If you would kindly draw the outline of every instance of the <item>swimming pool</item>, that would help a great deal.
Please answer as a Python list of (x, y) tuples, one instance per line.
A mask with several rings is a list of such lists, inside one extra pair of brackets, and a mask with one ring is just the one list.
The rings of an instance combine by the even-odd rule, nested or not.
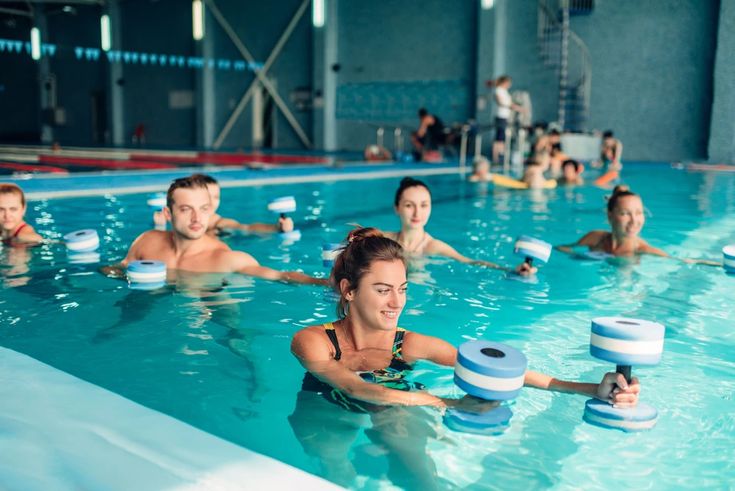
[[(526, 389), (514, 403), (512, 425), (502, 436), (488, 437), (455, 433), (444, 428), (437, 412), (421, 409), (395, 411), (390, 421), (347, 421), (336, 407), (314, 437), (336, 448), (348, 444), (340, 466), (327, 472), (303, 450), (291, 427), (311, 410), (305, 404), (293, 415), (303, 371), (288, 350), (291, 336), (298, 328), (334, 319), (334, 304), (324, 290), (234, 277), (228, 286), (171, 289), (149, 292), (128, 290), (127, 284), (99, 276), (96, 265), (70, 264), (61, 246), (44, 246), (30, 251), (0, 250), (3, 283), (0, 304), (0, 343), (238, 444), (358, 489), (379, 489), (396, 485), (407, 488), (466, 487), (473, 489), (542, 488), (727, 488), (735, 480), (733, 395), (735, 388), (733, 277), (718, 269), (647, 257), (632, 265), (576, 260), (556, 252), (534, 282), (517, 281), (497, 272), (435, 258), (411, 273), (408, 303), (400, 323), (406, 328), (439, 336), (454, 344), (480, 337), (510, 344), (525, 352), (531, 368), (563, 378), (596, 381), (611, 367), (589, 356), (589, 320), (607, 314), (656, 320), (667, 326), (664, 356), (659, 366), (634, 370), (643, 383), (642, 400), (659, 408), (659, 422), (651, 432), (630, 434), (593, 427), (581, 421), (585, 398)], [(512, 241), (523, 232), (556, 244), (571, 242), (590, 229), (605, 227), (603, 190), (588, 188), (519, 192), (466, 183), (455, 177), (430, 177), (435, 206), (427, 230), (467, 255), (513, 265)], [(320, 258), (320, 243), (342, 239), (353, 221), (394, 231), (399, 223), (390, 206), (398, 178), (349, 182), (224, 189), (221, 214), (254, 221), (270, 221), (264, 204), (276, 195), (295, 194), (300, 210), (294, 215), (304, 237), (293, 245), (281, 245), (275, 237), (230, 236), (226, 240), (234, 248), (247, 250), (267, 266), (327, 275)], [(721, 246), (735, 242), (735, 176), (683, 172), (656, 165), (627, 165), (624, 175), (633, 189), (641, 192), (650, 215), (642, 236), (675, 255), (719, 259)], [(119, 260), (134, 237), (150, 226), (144, 195), (109, 196), (32, 202), (28, 214), (43, 235), (56, 237), (79, 228), (96, 228), (103, 236), (103, 263)], [(425, 473), (401, 470), (397, 455), (386, 454), (373, 424), (404, 438), (414, 471), (435, 467), (439, 479), (426, 483)], [(439, 394), (459, 396), (450, 370), (421, 363), (413, 376)], [(363, 425), (350, 444), (352, 424)]]

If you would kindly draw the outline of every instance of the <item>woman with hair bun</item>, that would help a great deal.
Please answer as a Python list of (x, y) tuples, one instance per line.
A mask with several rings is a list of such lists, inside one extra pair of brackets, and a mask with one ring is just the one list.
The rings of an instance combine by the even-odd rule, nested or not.
[[(432, 204), (431, 193), (427, 185), (423, 182), (409, 177), (402, 179), (395, 195), (394, 208), (401, 221), (401, 230), (397, 232), (384, 232), (385, 236), (399, 242), (408, 256), (431, 255), (445, 256), (461, 262), (506, 271), (512, 271), (512, 269), (489, 261), (469, 258), (461, 254), (449, 244), (434, 238), (424, 229), (430, 217)], [(522, 275), (529, 275), (537, 272), (535, 268), (524, 262), (513, 271)]]
[[(408, 378), (415, 362), (424, 359), (443, 366), (454, 366), (458, 350), (444, 340), (398, 327), (399, 317), (406, 303), (407, 276), (405, 259), (401, 245), (371, 227), (350, 231), (346, 245), (335, 260), (330, 279), (331, 286), (339, 295), (336, 321), (304, 328), (296, 333), (291, 344), (291, 351), (307, 371), (297, 398), (296, 409), (289, 419), (293, 429), (307, 453), (318, 457), (324, 466), (342, 470), (342, 477), (337, 477), (325, 468), (326, 476), (346, 485), (344, 476), (354, 471), (346, 457), (358, 429), (365, 424), (363, 419), (352, 419), (350, 415), (369, 414), (373, 424), (370, 439), (377, 439), (399, 457), (395, 464), (406, 466), (411, 476), (428, 480), (437, 473), (417, 439), (425, 443), (429, 433), (419, 415), (405, 412), (406, 406), (428, 406), (442, 409), (452, 407), (481, 413), (496, 404), (468, 396), (459, 399), (438, 397), (426, 391), (423, 385)], [(639, 386), (637, 380), (628, 385), (621, 374), (607, 373), (599, 384), (561, 381), (540, 373), (526, 371), (524, 385), (542, 389), (583, 394), (626, 407), (637, 404)]]
[[(672, 258), (669, 254), (662, 250), (652, 246), (639, 235), (645, 222), (645, 213), (641, 197), (630, 190), (628, 186), (618, 185), (614, 189), (607, 203), (607, 217), (612, 231), (596, 230), (587, 233), (576, 242), (556, 247), (563, 252), (574, 254), (574, 247), (587, 246), (590, 252), (596, 252), (608, 254), (617, 257), (627, 257), (647, 254), (670, 258)], [(702, 264), (716, 266), (721, 266), (721, 264), (710, 260), (674, 258), (692, 264)]]

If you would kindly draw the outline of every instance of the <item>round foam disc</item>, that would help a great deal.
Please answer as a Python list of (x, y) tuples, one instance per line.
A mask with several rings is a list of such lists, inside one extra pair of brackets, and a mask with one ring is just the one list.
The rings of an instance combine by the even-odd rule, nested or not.
[(654, 365), (659, 363), (663, 348), (665, 328), (662, 324), (644, 320), (619, 317), (599, 317), (592, 320), (590, 346), (590, 354), (596, 358), (612, 362), (618, 365)]
[(505, 344), (479, 340), (463, 343), (458, 349), (457, 360), (455, 366), (454, 380), (456, 385), (469, 394), (487, 400), (507, 400), (515, 398), (523, 386), (527, 362), (526, 358), (521, 352)]
[(634, 408), (616, 408), (609, 404), (596, 399), (589, 399), (585, 405), (584, 420), (591, 424), (607, 428), (618, 429), (629, 432), (647, 430), (653, 428), (657, 422), (658, 412), (655, 407), (642, 403), (638, 403)]
[(95, 229), (84, 229), (64, 235), (63, 239), (69, 251), (78, 252), (87, 252), (96, 250), (99, 246), (99, 237)]
[(454, 409), (447, 410), (444, 417), (444, 422), (446, 426), (455, 431), (487, 435), (494, 435), (503, 433), (509, 426), (512, 415), (511, 409), (507, 406), (503, 405), (483, 413), (472, 413)]
[(527, 236), (520, 236), (516, 241), (514, 251), (517, 255), (524, 257), (530, 257), (544, 263), (548, 262), (553, 246), (546, 242)]

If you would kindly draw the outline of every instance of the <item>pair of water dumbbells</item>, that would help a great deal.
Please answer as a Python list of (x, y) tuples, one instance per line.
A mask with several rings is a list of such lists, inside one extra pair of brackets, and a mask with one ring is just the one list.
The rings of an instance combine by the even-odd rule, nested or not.
[[(471, 396), (490, 401), (508, 401), (516, 398), (523, 386), (527, 364), (526, 357), (519, 351), (505, 344), (482, 341), (470, 341), (459, 346), (453, 379), (456, 385)], [(661, 324), (643, 320), (614, 317), (601, 317), (593, 320), (591, 327), (590, 354), (596, 358), (614, 363), (627, 382), (632, 382), (632, 365), (656, 365), (662, 355), (665, 329)], [(595, 425), (627, 431), (638, 431), (653, 428), (658, 416), (657, 410), (648, 404), (640, 403), (631, 408), (619, 408), (598, 399), (590, 399), (585, 403), (584, 420)], [(506, 405), (499, 406), (483, 413), (473, 413), (452, 408), (446, 412), (444, 419), (446, 426), (456, 431), (483, 434), (499, 434), (508, 427), (512, 414), (511, 409)]]

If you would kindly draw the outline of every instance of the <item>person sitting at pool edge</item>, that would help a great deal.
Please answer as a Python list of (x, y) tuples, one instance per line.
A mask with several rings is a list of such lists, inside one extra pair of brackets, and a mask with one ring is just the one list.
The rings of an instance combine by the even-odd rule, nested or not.
[(423, 160), (425, 152), (438, 150), (440, 146), (446, 144), (446, 136), (444, 133), (444, 126), (442, 121), (436, 116), (431, 114), (424, 108), (418, 109), (418, 116), (420, 121), (419, 128), (411, 134), (411, 139), (414, 149), (414, 157), (417, 162)]
[[(645, 215), (642, 201), (639, 195), (629, 190), (627, 186), (617, 186), (608, 200), (607, 207), (607, 217), (611, 227), (611, 231), (595, 230), (586, 234), (574, 243), (555, 247), (562, 252), (574, 254), (573, 248), (579, 246), (587, 246), (591, 252), (602, 252), (615, 256), (631, 256), (645, 254), (649, 254), (663, 257), (672, 258), (668, 253), (652, 246), (639, 236), (645, 222)], [(710, 260), (673, 258), (692, 264), (702, 264), (716, 266), (721, 266), (721, 264)]]
[(11, 246), (32, 245), (42, 242), (43, 238), (35, 231), (33, 227), (25, 222), (24, 217), (27, 208), (25, 196), (21, 188), (15, 184), (9, 183), (0, 183), (0, 237), (3, 244)]
[(149, 230), (138, 236), (130, 247), (125, 259), (117, 265), (103, 268), (104, 273), (113, 276), (122, 276), (122, 271), (130, 262), (138, 260), (155, 260), (164, 262), (169, 270), (178, 270), (199, 273), (240, 273), (271, 280), (308, 284), (323, 285), (327, 284), (327, 280), (315, 278), (299, 272), (284, 272), (261, 266), (256, 259), (244, 252), (231, 250), (228, 246), (216, 238), (207, 234), (207, 227), (214, 208), (208, 187), (203, 180), (195, 176), (175, 179), (167, 191), (167, 205), (163, 212), (167, 220), (171, 222), (172, 231)]
[[(232, 230), (236, 230), (246, 232), (265, 233), (276, 232), (290, 232), (295, 228), (292, 219), (288, 217), (280, 217), (276, 224), (259, 223), (245, 224), (241, 223), (234, 219), (221, 217), (217, 212), (221, 202), (221, 189), (217, 180), (209, 175), (203, 174), (194, 174), (190, 177), (203, 181), (211, 196), (213, 209), (207, 225), (207, 234), (215, 236)], [(167, 220), (162, 210), (154, 213), (154, 223), (157, 225), (165, 225)]]
[(577, 161), (572, 159), (568, 159), (563, 162), (562, 167), (562, 177), (558, 178), (557, 181), (559, 185), (574, 186), (583, 185), (584, 181), (581, 175), (584, 170), (584, 165)]
[[(448, 257), (461, 262), (506, 271), (511, 271), (511, 269), (489, 261), (472, 259), (462, 255), (450, 245), (433, 237), (424, 230), (431, 214), (431, 192), (424, 182), (408, 177), (402, 179), (396, 192), (394, 200), (394, 209), (401, 222), (401, 230), (397, 232), (385, 232), (384, 235), (398, 242), (404, 249), (407, 254), (416, 256), (425, 255), (436, 255)], [(524, 262), (515, 269), (516, 273), (523, 275), (530, 275), (535, 273), (537, 269)]]
[[(416, 361), (427, 360), (446, 367), (454, 366), (457, 356), (457, 348), (438, 338), (398, 328), (399, 317), (406, 304), (407, 276), (406, 260), (401, 245), (382, 235), (376, 228), (355, 229), (349, 233), (346, 246), (336, 258), (330, 277), (331, 286), (339, 296), (337, 321), (305, 328), (295, 333), (290, 350), (307, 371), (301, 390), (319, 392), (329, 401), (353, 411), (369, 412), (376, 407), (396, 405), (411, 406), (455, 407), (478, 412), (489, 409), (488, 402), (468, 396), (458, 399), (440, 398), (405, 379)], [(621, 374), (606, 373), (599, 384), (562, 381), (538, 372), (526, 371), (524, 385), (540, 389), (582, 394), (623, 407), (633, 407), (638, 401), (639, 383), (635, 378), (629, 385)]]

